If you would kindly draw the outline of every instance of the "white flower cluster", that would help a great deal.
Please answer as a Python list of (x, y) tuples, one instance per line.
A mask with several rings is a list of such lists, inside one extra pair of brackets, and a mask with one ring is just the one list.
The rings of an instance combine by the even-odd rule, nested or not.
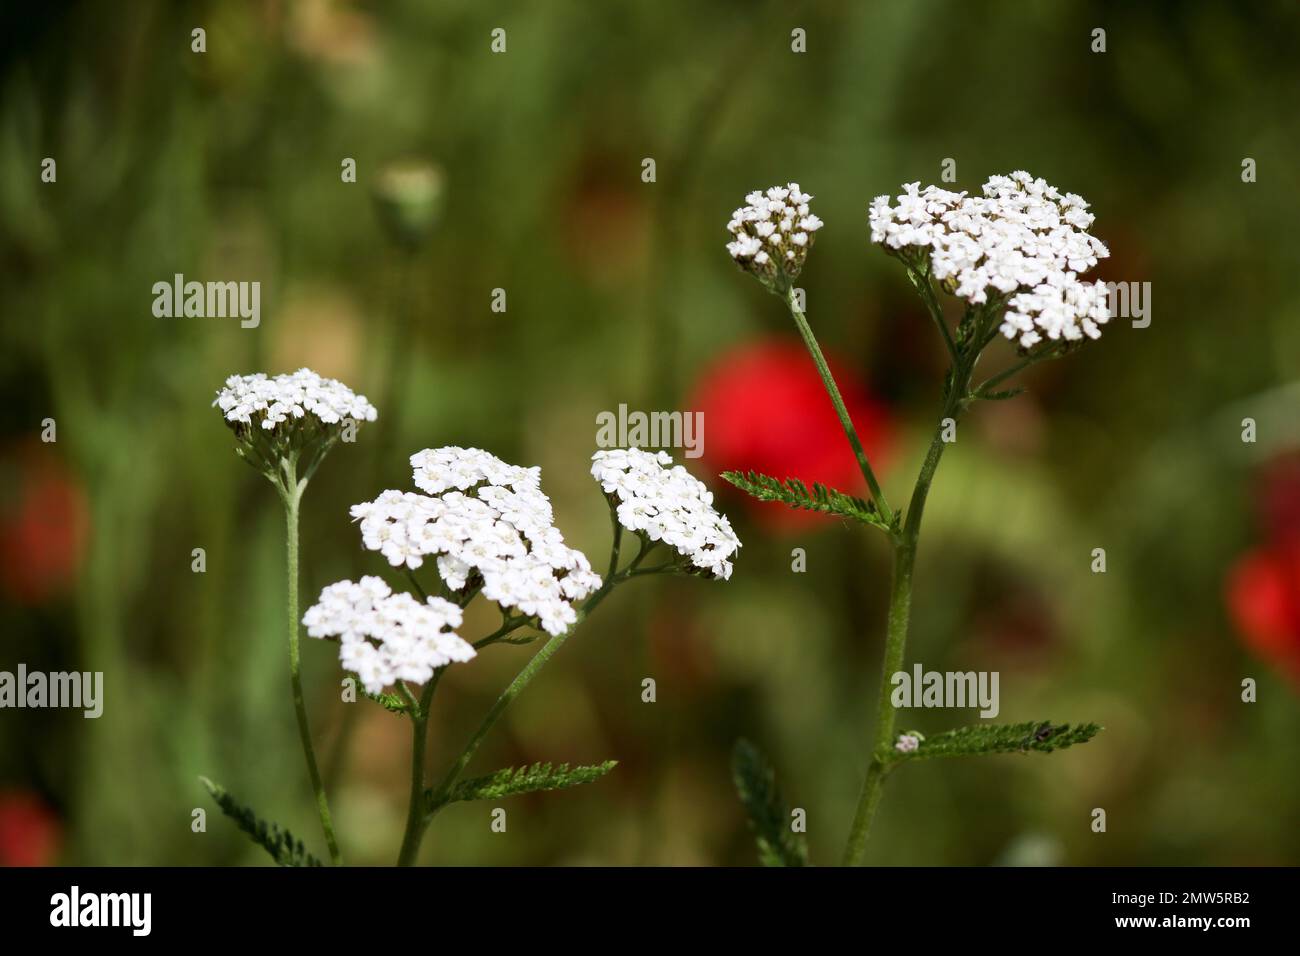
[(371, 502), (355, 505), (350, 514), (359, 521), (364, 548), (381, 552), (393, 566), (420, 567), (426, 557), (436, 556), (438, 573), (452, 590), (463, 590), (473, 577), (482, 581), (482, 595), (504, 607), (538, 618), (543, 630), (559, 635), (577, 620), (571, 601), (584, 599), (603, 583), (582, 553), (565, 545), (561, 532), (554, 526), (550, 501), (540, 489), (540, 469), (513, 466), (482, 450), (447, 447), (421, 451), (411, 457), (415, 484), (428, 495), (388, 490)]
[(399, 680), (422, 684), (432, 677), (434, 670), (450, 663), (467, 661), (476, 656), (475, 649), (453, 631), (462, 624), (461, 608), (439, 597), (431, 597), (423, 605), (407, 593), (394, 594), (386, 583), (378, 577), (366, 576), (358, 583), (342, 580), (323, 589), (318, 603), (307, 610), (303, 620), (309, 636), (318, 638), (335, 637), (340, 640), (340, 662), (345, 669), (357, 674), (368, 692), (376, 695)]
[(741, 545), (727, 518), (714, 509), (712, 493), (682, 466), (672, 466), (672, 458), (663, 450), (656, 453), (631, 448), (598, 451), (593, 455), (591, 472), (607, 495), (618, 496), (617, 519), (624, 528), (645, 535), (652, 541), (663, 541), (688, 559), (708, 576), (727, 579), (732, 571), (731, 558)]
[(1082, 197), (1061, 191), (1021, 170), (1006, 176), (992, 176), (978, 197), (911, 182), (893, 205), (888, 196), (877, 197), (870, 206), (871, 241), (896, 250), (916, 246), (929, 254), (931, 272), (950, 292), (976, 305), (988, 302), (989, 289), (1010, 297), (1000, 332), (1026, 350), (1043, 340), (1080, 340), (1085, 336), (1096, 339), (1109, 316), (1105, 284), (1081, 282), (1077, 277), (1109, 254), (1104, 244), (1086, 232), (1094, 219)]
[(792, 182), (786, 186), (751, 192), (745, 197), (747, 205), (734, 211), (726, 229), (736, 238), (727, 244), (727, 250), (738, 265), (769, 283), (783, 275), (787, 280), (797, 277), (822, 221), (810, 212), (809, 203), (813, 197), (801, 191), (798, 184)]
[(321, 424), (334, 425), (347, 418), (357, 421), (375, 421), (377, 412), (364, 396), (358, 395), (339, 381), (322, 377), (309, 369), (304, 368), (293, 373), (269, 377), (263, 373), (230, 376), (212, 404), (220, 408), (227, 422), (247, 426), (257, 423), (263, 430), (274, 431), (278, 425), (289, 420), (311, 416)]

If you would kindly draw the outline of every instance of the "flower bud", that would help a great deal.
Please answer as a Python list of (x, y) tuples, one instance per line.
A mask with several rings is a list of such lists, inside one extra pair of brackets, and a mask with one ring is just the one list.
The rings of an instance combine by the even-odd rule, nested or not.
[(381, 171), (373, 193), (379, 217), (385, 228), (398, 244), (411, 248), (417, 247), (425, 240), (440, 216), (443, 195), (444, 177), (441, 168), (434, 164), (419, 160), (404, 160), (388, 164)]
[(766, 192), (754, 191), (745, 196), (747, 205), (736, 210), (726, 228), (734, 238), (726, 247), (737, 265), (756, 276), (771, 291), (782, 294), (787, 291), (800, 272), (822, 221), (812, 214), (808, 205), (812, 197), (802, 192), (796, 182), (786, 186), (769, 188)]

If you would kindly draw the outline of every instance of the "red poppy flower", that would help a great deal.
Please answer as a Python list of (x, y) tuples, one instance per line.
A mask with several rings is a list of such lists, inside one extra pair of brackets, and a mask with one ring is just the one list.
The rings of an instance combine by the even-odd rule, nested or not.
[(1252, 651), (1285, 673), (1300, 687), (1300, 454), (1289, 454), (1274, 460), (1261, 473), (1256, 497), (1265, 543), (1238, 560), (1227, 576), (1227, 602), (1229, 613), (1244, 641)]
[(26, 446), (8, 458), (4, 469), (13, 471), (17, 490), (0, 511), (0, 584), (10, 600), (28, 605), (41, 603), (70, 586), (80, 562), (86, 538), (87, 507), (83, 490), (58, 457), (41, 446)]
[[(752, 342), (723, 354), (700, 378), (690, 407), (704, 414), (703, 464), (714, 474), (727, 470), (761, 472), (781, 479), (797, 478), (810, 486), (816, 481), (849, 493), (864, 494), (865, 483), (811, 357), (797, 341), (783, 339)], [(885, 406), (872, 398), (862, 380), (829, 356), (827, 360), (874, 469), (879, 473), (890, 461), (892, 431)], [(797, 529), (827, 518), (816, 513), (794, 510), (778, 503), (762, 503), (746, 497), (759, 519), (776, 528)]]
[(1283, 672), (1300, 686), (1300, 542), (1274, 544), (1252, 551), (1240, 559), (1228, 573), (1227, 604), (1232, 618), (1245, 643), (1256, 654)]
[(22, 791), (0, 792), (0, 866), (15, 867), (50, 866), (55, 862), (61, 840), (61, 827), (58, 819), (50, 808), (36, 796)]

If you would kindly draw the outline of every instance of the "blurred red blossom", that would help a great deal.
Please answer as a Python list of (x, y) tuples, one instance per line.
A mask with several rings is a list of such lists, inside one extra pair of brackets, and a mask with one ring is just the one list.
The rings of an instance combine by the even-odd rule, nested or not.
[(24, 791), (0, 792), (0, 866), (15, 867), (50, 866), (56, 859), (61, 842), (62, 828), (56, 815), (39, 797)]
[(1227, 598), (1230, 613), (1247, 646), (1256, 654), (1282, 671), (1300, 686), (1300, 545), (1286, 546), (1274, 545), (1253, 550), (1238, 560), (1228, 575)]
[(1300, 456), (1288, 456), (1273, 463), (1264, 471), (1259, 499), (1264, 542), (1238, 559), (1227, 575), (1226, 597), (1229, 613), (1245, 644), (1257, 655), (1279, 669), (1300, 687)]
[(88, 507), (82, 486), (57, 455), (40, 445), (21, 445), (5, 456), (6, 484), (13, 489), (0, 509), (0, 584), (9, 600), (30, 606), (41, 603), (71, 586), (84, 550), (88, 521)]
[[(767, 339), (746, 343), (723, 354), (699, 376), (690, 407), (704, 414), (703, 463), (713, 475), (727, 470), (756, 471), (782, 479), (798, 478), (808, 485), (819, 482), (849, 493), (863, 494), (866, 486), (812, 359), (801, 345), (789, 339)], [(892, 460), (893, 430), (886, 407), (872, 397), (862, 380), (829, 355), (827, 360), (874, 469), (880, 475)], [(772, 528), (792, 530), (829, 518), (816, 513), (794, 510), (778, 503), (764, 503), (745, 497), (756, 516)]]

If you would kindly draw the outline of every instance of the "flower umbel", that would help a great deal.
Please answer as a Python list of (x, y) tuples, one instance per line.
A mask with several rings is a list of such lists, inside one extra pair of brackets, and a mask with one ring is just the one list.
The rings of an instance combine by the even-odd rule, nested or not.
[(286, 433), (277, 427), (286, 421), (306, 419), (307, 424), (325, 426), (339, 424), (345, 417), (373, 422), (378, 414), (367, 400), (336, 380), (322, 377), (309, 369), (303, 368), (294, 373), (269, 377), (263, 373), (229, 377), (224, 388), (219, 391), (213, 405), (221, 408), (225, 418), (239, 435), (243, 426), (259, 426), (263, 431)]
[(304, 477), (308, 477), (328, 450), (347, 430), (363, 421), (374, 422), (378, 412), (368, 401), (337, 380), (325, 378), (305, 367), (293, 373), (269, 377), (263, 373), (230, 376), (214, 401), (239, 443), (236, 452), (276, 482), (283, 461), (303, 456), (305, 466)]
[(308, 609), (302, 620), (310, 637), (339, 639), (342, 667), (357, 674), (368, 692), (376, 695), (399, 680), (422, 684), (430, 679), (436, 669), (450, 663), (468, 661), (476, 655), (475, 649), (453, 631), (462, 624), (462, 611), (457, 605), (438, 597), (429, 597), (424, 604), (405, 593), (394, 594), (386, 583), (378, 577), (366, 576), (358, 583), (344, 580), (324, 588), (317, 604)]
[(649, 542), (663, 542), (671, 547), (688, 562), (683, 569), (709, 577), (728, 579), (732, 571), (731, 558), (741, 545), (727, 518), (714, 509), (712, 492), (681, 465), (673, 466), (671, 457), (664, 451), (654, 453), (631, 448), (598, 451), (593, 455), (591, 472), (616, 508), (617, 520), (621, 526), (642, 536)]
[(1086, 202), (1075, 194), (1063, 192), (1026, 172), (1017, 171), (1008, 176), (991, 176), (978, 197), (910, 182), (892, 205), (887, 195), (878, 196), (870, 205), (871, 239), (913, 264), (924, 263), (946, 291), (976, 306), (990, 302), (990, 294), (1007, 302), (999, 332), (1025, 350), (1045, 340), (1072, 342), (1100, 336), (1100, 326), (1110, 319), (1105, 284), (1083, 282), (1077, 277), (1109, 254), (1105, 245), (1086, 231), (1094, 221)]
[(755, 275), (772, 291), (782, 293), (799, 274), (818, 230), (823, 225), (820, 219), (811, 213), (809, 203), (813, 197), (801, 191), (797, 182), (784, 186), (771, 187), (765, 191), (753, 191), (745, 197), (747, 205), (734, 211), (726, 229), (735, 237), (726, 247), (736, 264)]
[(439, 575), (452, 592), (471, 593), (479, 587), (486, 598), (529, 617), (536, 617), (545, 631), (558, 635), (577, 620), (571, 602), (585, 598), (602, 585), (584, 554), (565, 545), (561, 532), (554, 527), (550, 501), (540, 489), (540, 470), (511, 465), (482, 450), (447, 447), (425, 450), (411, 456), (414, 483), (429, 495), (391, 490), (350, 510), (360, 523), (364, 548), (381, 552), (393, 567), (420, 568), (426, 557), (436, 557)]

